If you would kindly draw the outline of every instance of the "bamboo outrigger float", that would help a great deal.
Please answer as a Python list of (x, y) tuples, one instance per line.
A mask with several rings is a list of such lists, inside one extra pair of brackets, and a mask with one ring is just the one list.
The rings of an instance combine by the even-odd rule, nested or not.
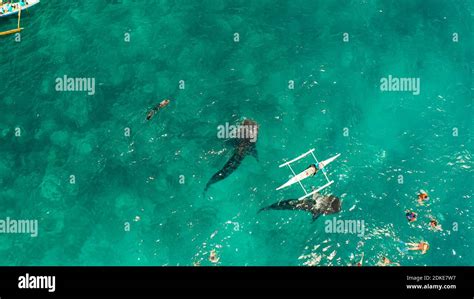
[(1, 18), (17, 14), (18, 16), (18, 21), (17, 28), (1, 32), (0, 31), (0, 36), (3, 36), (17, 33), (24, 29), (24, 28), (20, 27), (21, 13), (21, 11), (26, 9), (39, 3), (41, 1), (39, 0), (33, 0), (25, 1), (21, 0), (20, 2), (16, 3), (6, 3), (4, 4), (2, 0), (0, 0), (0, 18)]

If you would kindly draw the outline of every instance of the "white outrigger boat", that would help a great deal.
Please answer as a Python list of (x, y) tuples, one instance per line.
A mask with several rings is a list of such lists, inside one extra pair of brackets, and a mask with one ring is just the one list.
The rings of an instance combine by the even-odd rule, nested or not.
[[(335, 182), (329, 179), (326, 173), (325, 167), (336, 159), (341, 155), (339, 154), (334, 156), (321, 162), (320, 163), (314, 154), (315, 149), (312, 149), (307, 152), (301, 155), (296, 158), (284, 163), (279, 166), (280, 167), (288, 166), (293, 174), (293, 177), (284, 184), (275, 189), (278, 190), (288, 187), (298, 182), (305, 194), (305, 195), (299, 198), (299, 200), (303, 199), (312, 195), (320, 191), (334, 183)], [(305, 189), (302, 184), (301, 181), (307, 178), (316, 174), (320, 170), (321, 170), (327, 182), (326, 184), (316, 189), (309, 193)], [(313, 164), (302, 172), (298, 174), (296, 174), (291, 166), (291, 164), (305, 157), (310, 154), (311, 154), (316, 162), (316, 164)]]
[(25, 10), (41, 2), (39, 1), (41, 0), (22, 0), (16, 3), (3, 3), (3, 0), (0, 0), (0, 18), (7, 17), (13, 15), (18, 15), (18, 24), (17, 28), (10, 30), (0, 32), (0, 36), (5, 35), (14, 34), (12, 33), (17, 33), (24, 29), (20, 27), (21, 11)]

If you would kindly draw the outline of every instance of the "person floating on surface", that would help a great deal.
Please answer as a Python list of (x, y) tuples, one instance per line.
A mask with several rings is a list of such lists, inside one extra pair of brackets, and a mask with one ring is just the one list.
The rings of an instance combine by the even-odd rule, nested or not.
[(154, 116), (157, 111), (163, 108), (168, 105), (170, 101), (167, 99), (165, 99), (154, 107), (153, 108), (153, 109), (148, 112), (147, 115), (146, 119), (149, 120)]
[(423, 205), (425, 201), (429, 200), (429, 196), (428, 195), (425, 191), (421, 190), (420, 189), (420, 193), (418, 195), (418, 201), (420, 205)]
[(406, 212), (406, 217), (408, 221), (408, 222), (412, 223), (410, 222), (415, 222), (417, 219), (417, 214), (412, 211), (408, 210), (404, 211)]
[(212, 250), (211, 250), (209, 258), (209, 261), (213, 263), (218, 263), (220, 258), (217, 255), (216, 251), (214, 249)]
[(377, 265), (380, 266), (400, 266), (400, 264), (395, 262), (393, 262), (386, 257), (384, 255), (381, 260)]
[(427, 242), (423, 241), (422, 241), (418, 243), (405, 243), (410, 247), (407, 247), (407, 250), (417, 251), (421, 251), (421, 254), (425, 254), (429, 249), (429, 245)]
[(356, 264), (356, 266), (361, 267), (363, 264), (364, 253), (362, 253), (360, 261)]
[(441, 231), (442, 229), (441, 225), (440, 225), (436, 219), (432, 218), (430, 221), (430, 228), (434, 231)]

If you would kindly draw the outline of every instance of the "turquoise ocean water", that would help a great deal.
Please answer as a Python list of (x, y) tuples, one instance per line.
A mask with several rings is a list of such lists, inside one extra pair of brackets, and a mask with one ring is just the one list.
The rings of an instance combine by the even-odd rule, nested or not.
[[(472, 104), (473, 72), (472, 1), (218, 1), (50, 1), (44, 0), (22, 16), (22, 40), (18, 44), (12, 36), (0, 38), (0, 219), (39, 219), (39, 236), (0, 234), (0, 265), (194, 265), (210, 265), (208, 254), (214, 248), (220, 258), (218, 265), (349, 265), (365, 254), (365, 265), (375, 265), (383, 255), (403, 265), (473, 265), (473, 175)], [(290, 174), (278, 165), (314, 147), (319, 158), (342, 154), (327, 170), (335, 183), (322, 193), (340, 196), (343, 210), (334, 216), (342, 220), (365, 220), (366, 235), (325, 233), (325, 215), (313, 223), (308, 213), (293, 211), (256, 212), (263, 206), (303, 195), (298, 186), (275, 192)], [(202, 195), (206, 182), (233, 154), (229, 142), (217, 138), (217, 125), (237, 123), (245, 117), (256, 120), (260, 126), (257, 146), (260, 158), (247, 157), (237, 171)], [(404, 92), (380, 92), (380, 78), (390, 76), (421, 78), (421, 95)], [(96, 78), (96, 93), (92, 97), (83, 92), (56, 92), (55, 79), (62, 76)], [(431, 247), (425, 255), (399, 252), (399, 241), (428, 241)], [(166, 97), (172, 102), (148, 123), (144, 118), (148, 109)], [(417, 205), (416, 196), (419, 189), (427, 190), (431, 198), (426, 206)], [(438, 219), (444, 230), (438, 233), (427, 229), (430, 215)], [(419, 214), (418, 221), (411, 225), (405, 220), (404, 209), (413, 209)], [(16, 27), (16, 18), (0, 19), (0, 31)], [(322, 185), (322, 175), (305, 181), (306, 187)], [(300, 170), (312, 162), (309, 158), (294, 166)], [(295, 80), (295, 89), (288, 89), (288, 80)], [(131, 128), (131, 137), (124, 136), (124, 128)], [(349, 42), (342, 42), (344, 32), (349, 33)], [(179, 90), (179, 80), (185, 80), (185, 89)], [(130, 33), (130, 42), (124, 42), (124, 33)], [(458, 33), (459, 41), (453, 43), (453, 33)], [(15, 136), (15, 128), (20, 128), (22, 136)], [(240, 41), (234, 42), (234, 33), (239, 33)], [(70, 175), (75, 175), (76, 183), (70, 184)]]

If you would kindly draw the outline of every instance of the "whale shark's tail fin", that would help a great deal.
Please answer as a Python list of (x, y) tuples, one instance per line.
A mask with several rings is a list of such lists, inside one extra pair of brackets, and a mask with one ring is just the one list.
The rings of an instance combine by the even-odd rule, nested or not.
[(211, 178), (207, 183), (204, 189), (203, 193), (206, 194), (206, 193), (210, 187), (212, 185), (220, 180), (223, 175), (222, 174), (222, 170), (214, 174)]
[(254, 157), (257, 161), (258, 163), (259, 161), (259, 156), (258, 151), (255, 145), (253, 145), (250, 151), (250, 155)]
[(271, 209), (271, 206), (267, 206), (267, 207), (260, 208), (257, 212), (258, 213), (263, 212), (261, 211), (266, 211)]
[(206, 195), (209, 188), (213, 183), (212, 181), (209, 181), (206, 185), (204, 189), (202, 195), (203, 193), (203, 197)]
[(211, 184), (208, 182), (205, 187), (203, 191), (203, 194), (206, 194), (208, 189), (209, 189), (209, 188)]

